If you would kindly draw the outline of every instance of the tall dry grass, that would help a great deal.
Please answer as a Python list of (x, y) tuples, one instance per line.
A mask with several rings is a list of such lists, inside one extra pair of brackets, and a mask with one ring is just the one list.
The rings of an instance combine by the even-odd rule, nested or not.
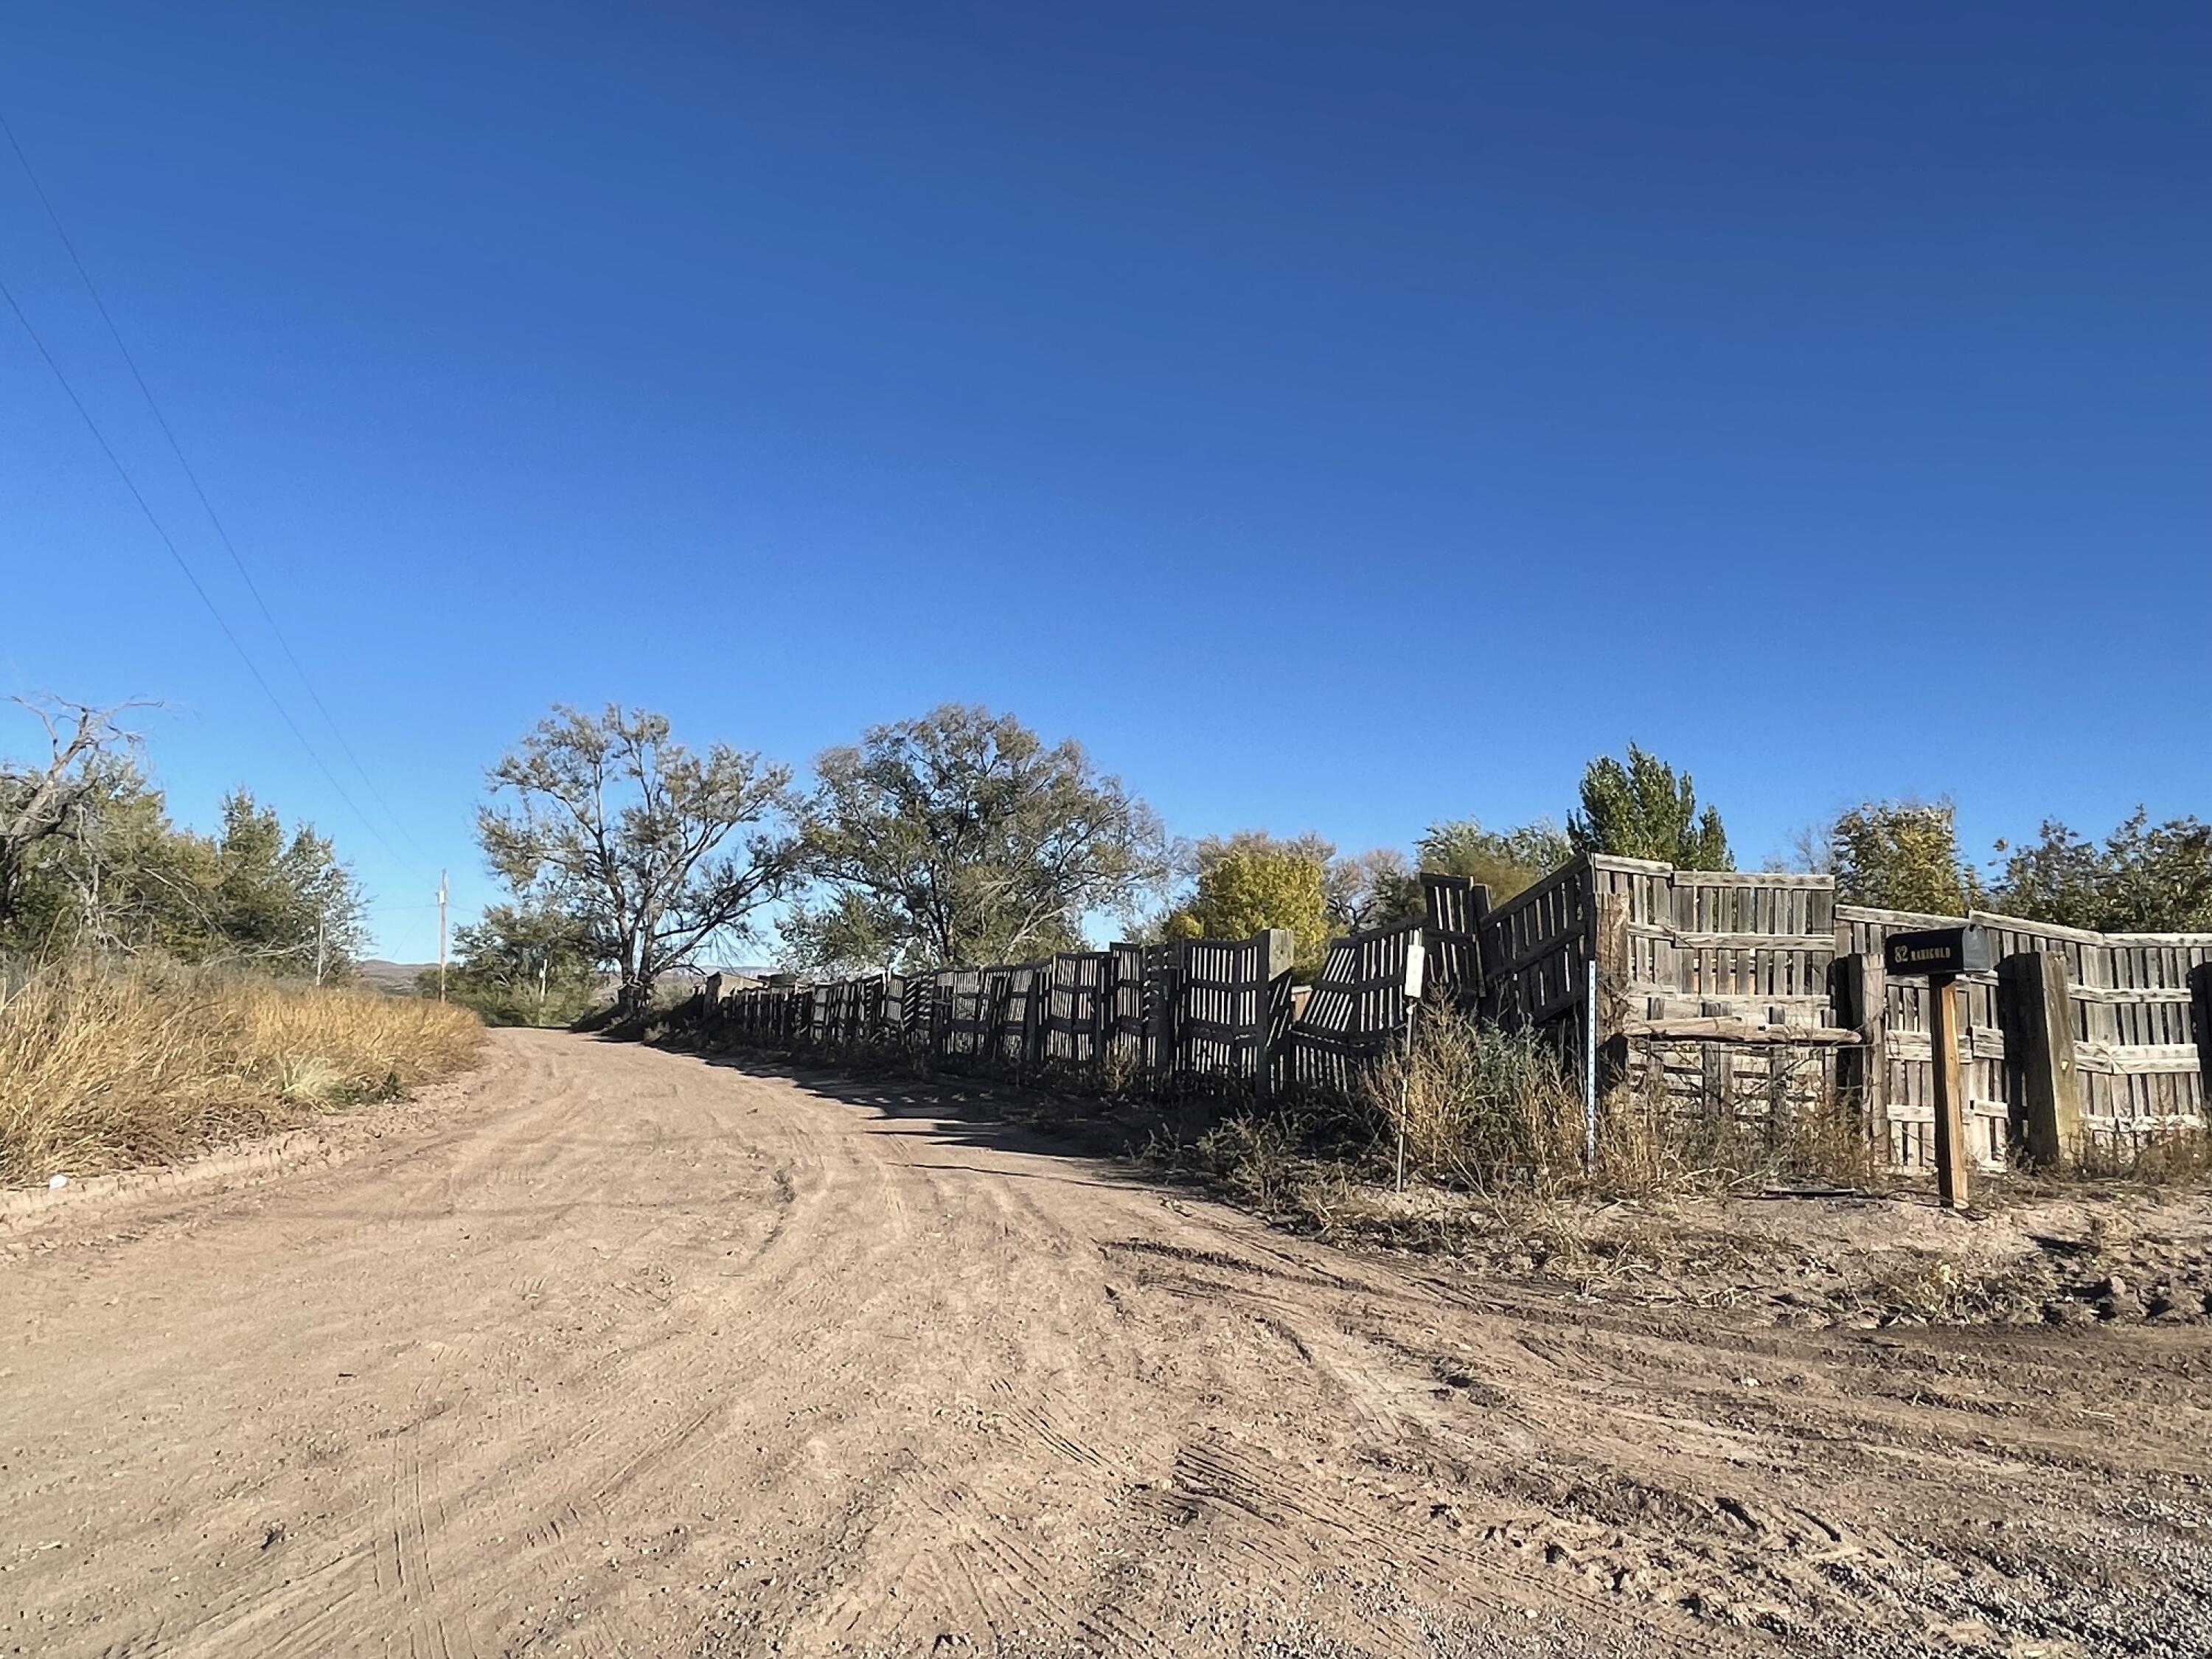
[(1534, 1032), (1504, 1032), (1449, 1009), (1425, 1010), (1407, 1054), (1394, 1055), (1370, 1077), (1362, 1098), (1382, 1133), (1393, 1139), (1403, 1128), (1409, 1172), (1463, 1191), (1555, 1194), (1575, 1191), (1634, 1194), (1729, 1190), (1774, 1182), (1870, 1180), (1872, 1149), (1856, 1113), (1833, 1097), (1801, 1103), (1778, 1115), (1765, 1098), (1723, 1101), (1716, 1111), (1616, 1087), (1599, 1102), (1594, 1147), (1580, 1081), (1562, 1066), (1557, 1054)]
[(291, 988), (258, 979), (137, 964), (114, 967), (72, 961), (41, 966), (13, 977), (0, 1004), (0, 1184), (15, 1184), (176, 1159), (228, 1139), (268, 1132), (336, 1105), (398, 1094), (465, 1066), (483, 1039), (477, 1016), (456, 1006), (347, 988)]

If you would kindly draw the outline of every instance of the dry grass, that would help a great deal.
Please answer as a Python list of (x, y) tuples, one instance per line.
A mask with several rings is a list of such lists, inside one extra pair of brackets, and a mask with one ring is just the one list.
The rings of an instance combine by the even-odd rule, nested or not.
[(477, 1018), (459, 1007), (357, 990), (283, 987), (267, 981), (135, 966), (115, 969), (70, 963), (34, 969), (0, 1001), (0, 1185), (177, 1159), (226, 1139), (266, 1132), (335, 1105), (387, 1097), (462, 1068), (483, 1040)]
[(1871, 1146), (1855, 1115), (1834, 1099), (1822, 1098), (1777, 1113), (1765, 1099), (1724, 1102), (1718, 1110), (1703, 1111), (1616, 1088), (1601, 1099), (1593, 1134), (1578, 1083), (1535, 1033), (1504, 1033), (1447, 1009), (1425, 1013), (1408, 1053), (1393, 1057), (1372, 1074), (1363, 1097), (1381, 1135), (1394, 1141), (1403, 1127), (1408, 1175), (1462, 1191), (1551, 1196), (1576, 1193), (1649, 1195), (1685, 1192), (1721, 1192), (1777, 1183), (1867, 1182), (1872, 1178)]
[(1672, 1224), (1626, 1230), (1599, 1219), (1620, 1200), (1644, 1207), (1783, 1186), (1874, 1183), (1869, 1145), (1854, 1114), (1833, 1100), (1804, 1101), (1778, 1115), (1762, 1100), (1732, 1101), (1705, 1113), (1617, 1089), (1601, 1102), (1593, 1156), (1582, 1091), (1553, 1049), (1534, 1032), (1506, 1033), (1449, 1010), (1425, 1010), (1408, 1053), (1391, 1057), (1370, 1073), (1352, 1102), (1320, 1095), (1229, 1115), (1192, 1140), (1157, 1134), (1148, 1152), (1152, 1161), (1200, 1181), (1286, 1226), (1400, 1248), (1461, 1254), (1477, 1249), (1584, 1279), (1671, 1271), (1723, 1249), (1715, 1239), (1687, 1242)]

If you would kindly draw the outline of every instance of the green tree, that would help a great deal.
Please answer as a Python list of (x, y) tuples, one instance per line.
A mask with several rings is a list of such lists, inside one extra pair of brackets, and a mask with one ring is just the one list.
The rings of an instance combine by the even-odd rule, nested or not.
[(1417, 842), (1417, 860), (1421, 871), (1467, 878), (1487, 885), (1492, 904), (1504, 902), (1569, 861), (1575, 852), (1566, 836), (1548, 818), (1503, 831), (1488, 830), (1473, 817), (1433, 823)]
[(691, 960), (710, 941), (748, 938), (753, 915), (779, 893), (791, 869), (792, 845), (775, 832), (787, 804), (788, 769), (718, 741), (699, 754), (675, 740), (665, 715), (611, 703), (598, 716), (559, 705), (487, 775), (493, 795), (507, 799), (479, 808), (477, 830), (489, 862), (524, 906), (579, 918), (588, 930), (593, 958), (614, 968), (624, 1011), (644, 1009), (659, 975)]
[(1954, 806), (1947, 801), (1930, 805), (1910, 801), (1867, 802), (1839, 815), (1826, 833), (1829, 866), (1836, 878), (1838, 896), (1846, 902), (1886, 908), (1960, 916), (1981, 902), (1979, 878), (1960, 854)]
[(2184, 932), (2212, 930), (2212, 828), (2191, 816), (2154, 825), (2140, 807), (2099, 847), (2057, 821), (2045, 820), (2037, 841), (2015, 849), (1999, 842), (1998, 853), (2008, 855), (1991, 899), (1995, 908), (2027, 919), (2106, 932)]
[[(447, 994), (496, 1024), (567, 1024), (588, 1012), (598, 998), (601, 979), (594, 957), (592, 930), (585, 920), (548, 908), (495, 903), (476, 922), (459, 927), (454, 934), (455, 960), (447, 977)], [(422, 975), (422, 989), (434, 995), (437, 981), (434, 968)]]
[(1295, 973), (1304, 979), (1317, 972), (1337, 927), (1331, 910), (1328, 882), (1334, 848), (1316, 835), (1281, 840), (1263, 831), (1247, 830), (1225, 837), (1206, 837), (1195, 848), (1196, 882), (1193, 895), (1168, 915), (1163, 932), (1170, 939), (1243, 939), (1265, 928), (1288, 928), (1296, 935)]
[(1692, 778), (1631, 743), (1626, 763), (1609, 756), (1597, 757), (1588, 764), (1580, 788), (1581, 811), (1570, 816), (1567, 834), (1573, 851), (1665, 861), (1686, 870), (1727, 870), (1734, 867), (1719, 813), (1711, 805), (1698, 810)]
[(349, 869), (337, 859), (332, 842), (304, 822), (287, 832), (276, 810), (260, 804), (242, 787), (223, 799), (222, 829), (200, 863), (203, 896), (198, 905), (208, 934), (197, 953), (203, 958), (257, 963), (304, 972), (320, 965), (325, 975), (348, 972), (366, 945), (365, 900)]
[(1133, 908), (1140, 894), (1164, 879), (1168, 864), (1158, 819), (1115, 777), (1098, 773), (1073, 738), (1049, 748), (1012, 716), (950, 703), (920, 718), (870, 728), (858, 744), (829, 749), (816, 761), (817, 787), (800, 809), (799, 864), (811, 890), (781, 923), (786, 956), (796, 964), (821, 969), (890, 966), (909, 970), (1015, 961), (1079, 945), (1089, 913)]
[(240, 787), (222, 801), (221, 828), (210, 837), (173, 824), (164, 797), (141, 770), (137, 739), (116, 726), (118, 710), (51, 702), (30, 706), (45, 724), (48, 754), (27, 763), (0, 763), (0, 946), (24, 951), (82, 946), (105, 952), (167, 955), (184, 961), (252, 967), (276, 974), (347, 974), (366, 945), (363, 893), (330, 840), (303, 822), (288, 830), (277, 812)]

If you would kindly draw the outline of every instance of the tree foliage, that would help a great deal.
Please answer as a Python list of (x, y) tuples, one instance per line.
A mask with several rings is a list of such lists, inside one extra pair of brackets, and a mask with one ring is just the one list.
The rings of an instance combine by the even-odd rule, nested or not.
[[(447, 981), (447, 994), (496, 1024), (568, 1024), (588, 1012), (598, 999), (601, 981), (591, 926), (581, 918), (543, 906), (496, 904), (488, 907), (477, 922), (457, 928), (454, 938), (454, 960)], [(435, 995), (438, 975), (434, 968), (420, 977), (419, 988)]]
[(100, 708), (51, 698), (17, 698), (12, 700), (43, 726), (46, 752), (27, 761), (0, 760), (0, 931), (17, 928), (32, 901), (36, 861), (52, 844), (85, 838), (88, 809), (136, 778), (137, 738), (118, 724), (128, 703)]
[(2212, 828), (2191, 816), (2151, 825), (2145, 810), (2140, 807), (2099, 846), (2055, 820), (2045, 820), (2036, 841), (2014, 849), (1999, 842), (1998, 852), (2008, 855), (1992, 896), (1994, 908), (2024, 918), (2103, 932), (2183, 932), (2212, 930)]
[(1334, 848), (1315, 835), (1286, 839), (1249, 830), (1227, 837), (1206, 837), (1194, 848), (1195, 889), (1188, 899), (1168, 915), (1163, 930), (1169, 939), (1243, 939), (1265, 928), (1287, 928), (1296, 935), (1295, 973), (1308, 978), (1318, 970), (1340, 920), (1332, 909), (1330, 881)]
[(792, 846), (775, 832), (787, 802), (788, 769), (717, 741), (700, 754), (675, 740), (665, 715), (611, 703), (598, 716), (559, 705), (487, 775), (496, 803), (479, 808), (477, 829), (489, 865), (526, 907), (577, 919), (589, 936), (591, 954), (618, 975), (623, 1007), (642, 1008), (659, 975), (690, 961), (712, 941), (746, 938), (754, 914), (779, 892), (791, 868)]
[[(1505, 830), (1489, 830), (1474, 817), (1433, 823), (1417, 842), (1417, 861), (1421, 871), (1462, 877), (1486, 884), (1494, 905), (1513, 897), (1568, 861), (1575, 852), (1565, 834), (1547, 818)], [(1418, 914), (1420, 896), (1416, 891), (1413, 908)]]
[(950, 703), (921, 717), (868, 729), (858, 744), (830, 749), (817, 759), (817, 787), (800, 809), (799, 865), (811, 889), (781, 923), (787, 954), (798, 965), (823, 969), (883, 967), (916, 969), (1022, 960), (1080, 945), (1086, 914), (1128, 908), (1167, 872), (1164, 841), (1156, 816), (1115, 778), (1098, 773), (1073, 739), (1048, 747), (1012, 716)]
[(1826, 861), (1836, 879), (1838, 896), (1846, 902), (1886, 908), (1960, 916), (1981, 902), (1981, 885), (1974, 871), (1961, 855), (1957, 839), (1954, 807), (1948, 802), (1886, 801), (1864, 803), (1839, 815), (1826, 833)]
[(277, 812), (240, 787), (222, 802), (220, 828), (210, 836), (172, 823), (164, 796), (141, 771), (137, 740), (116, 726), (118, 711), (59, 702), (33, 706), (45, 726), (46, 753), (27, 763), (0, 762), (0, 879), (6, 894), (0, 918), (0, 948), (33, 952), (83, 947), (110, 954), (159, 955), (197, 963), (244, 966), (281, 974), (345, 974), (366, 946), (365, 898), (331, 841), (304, 822), (287, 828)]
[(1606, 755), (1589, 762), (1580, 787), (1581, 811), (1570, 817), (1567, 834), (1574, 851), (1665, 861), (1684, 869), (1719, 871), (1734, 868), (1720, 816), (1712, 805), (1698, 809), (1692, 778), (1631, 743), (1626, 762)]

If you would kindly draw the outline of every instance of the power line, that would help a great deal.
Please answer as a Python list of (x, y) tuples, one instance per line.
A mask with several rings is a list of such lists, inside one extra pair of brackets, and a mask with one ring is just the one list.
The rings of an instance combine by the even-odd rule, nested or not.
[(297, 678), (364, 787), (407, 844), (419, 857), (422, 853), (355, 754), (255, 582), (126, 343), (100, 291), (3, 112), (0, 114), (0, 134), (4, 134), (22, 171), (77, 272), (143, 398), (227, 553)]
[(0, 292), (128, 491), (245, 666), (311, 759), (339, 797), (389, 854), (404, 862), (325, 763), (234, 632), (108, 441), (4, 280), (0, 278)]

